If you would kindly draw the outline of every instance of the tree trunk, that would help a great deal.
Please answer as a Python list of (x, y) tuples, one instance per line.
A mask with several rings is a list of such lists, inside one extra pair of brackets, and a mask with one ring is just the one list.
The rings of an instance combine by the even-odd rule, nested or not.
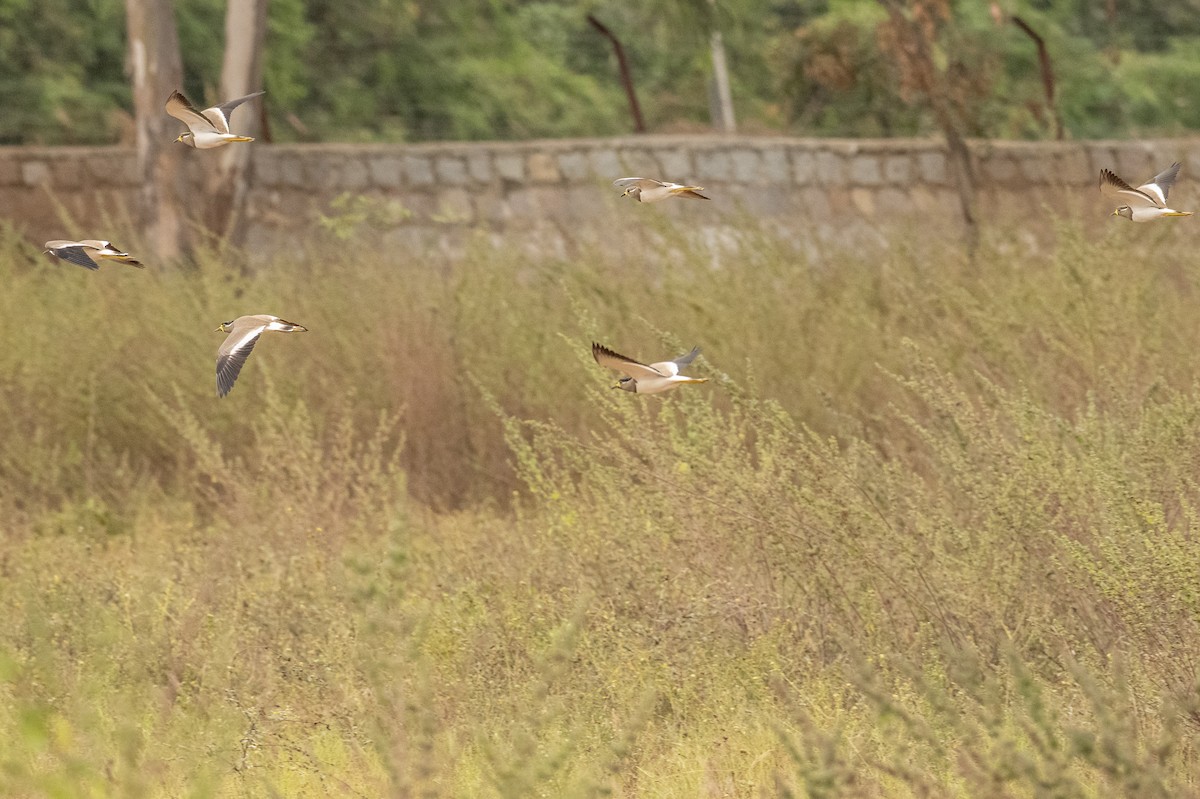
[[(228, 0), (225, 27), (226, 39), (221, 74), (219, 103), (249, 94), (258, 90), (262, 83), (262, 58), (267, 22), (268, 0)], [(210, 229), (236, 245), (243, 242), (246, 230), (246, 211), (252, 160), (255, 145), (234, 144), (218, 149), (217, 162), (208, 186), (212, 213)], [(231, 116), (231, 130), (240, 134), (258, 137), (262, 134), (262, 115), (257, 104), (265, 102), (265, 96), (240, 107)]]
[(926, 11), (910, 19), (901, 0), (878, 0), (887, 12), (896, 36), (894, 57), (900, 70), (902, 81), (922, 97), (946, 139), (949, 163), (954, 177), (965, 229), (968, 254), (973, 263), (978, 249), (980, 234), (976, 208), (976, 180), (965, 135), (966, 126), (950, 97), (949, 77), (938, 67), (934, 56), (936, 29), (927, 22), (937, 16)]
[(184, 145), (171, 142), (177, 122), (165, 114), (164, 103), (171, 92), (182, 85), (182, 69), (179, 43), (171, 0), (126, 0), (128, 51), (128, 68), (132, 81), (136, 129), (137, 168), (140, 186), (138, 221), (146, 237), (145, 246), (160, 260), (176, 259), (185, 251), (187, 240), (182, 210)]

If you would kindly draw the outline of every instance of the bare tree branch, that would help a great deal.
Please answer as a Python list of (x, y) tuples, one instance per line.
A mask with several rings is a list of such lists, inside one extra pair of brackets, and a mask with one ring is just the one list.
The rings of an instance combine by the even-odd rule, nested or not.
[(640, 106), (623, 46), (619, 39), (602, 23), (593, 14), (587, 14), (587, 20), (598, 32), (609, 40), (614, 50), (618, 63), (621, 79), (629, 104), (636, 132), (645, 133), (646, 129)]
[(1010, 17), (1012, 22), (1033, 40), (1037, 48), (1046, 104), (1053, 121), (1055, 137), (1058, 141), (1064, 139), (1064, 133), (1061, 115), (1057, 106), (1055, 98), (1055, 77), (1049, 54), (1043, 38), (1026, 22), (1019, 16), (1014, 15)]

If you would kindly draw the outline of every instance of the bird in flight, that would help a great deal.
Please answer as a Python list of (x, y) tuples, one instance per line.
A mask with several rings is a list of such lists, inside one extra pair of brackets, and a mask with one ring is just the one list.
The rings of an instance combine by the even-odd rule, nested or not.
[(218, 350), (216, 364), (216, 380), (218, 396), (223, 398), (230, 392), (246, 360), (263, 332), (267, 331), (290, 332), (306, 332), (307, 328), (272, 315), (261, 314), (242, 316), (222, 324), (213, 332), (225, 332), (229, 334)]
[(1121, 216), (1136, 222), (1146, 222), (1165, 217), (1176, 217), (1193, 215), (1191, 211), (1176, 211), (1166, 206), (1167, 197), (1178, 176), (1181, 166), (1180, 162), (1176, 162), (1145, 183), (1135, 189), (1110, 170), (1102, 169), (1100, 173), (1100, 189), (1102, 193), (1120, 198), (1125, 203), (1112, 212), (1114, 216)]
[(626, 177), (614, 181), (613, 186), (625, 189), (621, 196), (630, 196), (641, 202), (655, 202), (676, 196), (707, 200), (711, 199), (698, 192), (704, 191), (703, 187), (689, 186), (647, 178), (635, 177)]
[(44, 252), (90, 270), (99, 270), (99, 260), (113, 260), (143, 269), (143, 264), (128, 254), (114, 247), (110, 242), (102, 240), (89, 240), (77, 241), (53, 240), (45, 243)]
[(688, 353), (673, 360), (655, 363), (647, 365), (616, 352), (598, 343), (592, 343), (592, 354), (598, 364), (623, 372), (626, 376), (620, 378), (612, 387), (640, 394), (654, 394), (663, 392), (685, 383), (700, 383), (707, 382), (708, 378), (695, 378), (682, 375), (679, 371), (691, 364), (700, 351), (699, 347), (695, 347)]
[(263, 91), (256, 92), (201, 111), (197, 110), (182, 93), (177, 90), (171, 94), (165, 105), (168, 114), (186, 124), (190, 131), (179, 135), (176, 140), (196, 149), (209, 149), (225, 145), (232, 142), (254, 142), (253, 137), (231, 134), (229, 122), (231, 114), (235, 108), (246, 101), (262, 95)]

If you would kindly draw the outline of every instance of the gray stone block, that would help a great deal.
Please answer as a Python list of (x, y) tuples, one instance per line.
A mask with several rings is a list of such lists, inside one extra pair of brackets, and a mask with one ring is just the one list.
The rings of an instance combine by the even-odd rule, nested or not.
[(989, 181), (995, 183), (1008, 183), (1013, 181), (1017, 178), (1018, 172), (1015, 162), (1009, 157), (994, 154), (982, 161), (982, 171), (985, 178)]
[(884, 160), (884, 178), (887, 183), (894, 185), (907, 185), (912, 179), (912, 161), (908, 155), (889, 155)]
[(467, 157), (468, 172), (472, 180), (478, 183), (490, 183), (494, 177), (494, 173), (492, 167), (491, 154), (486, 151), (479, 151), (475, 152), (471, 152)]
[(1053, 155), (1027, 152), (1017, 156), (1018, 168), (1021, 178), (1029, 184), (1038, 185), (1056, 185), (1058, 181)]
[(20, 165), (20, 181), (27, 186), (39, 186), (50, 183), (50, 165), (43, 161), (26, 161)]
[(497, 174), (505, 181), (524, 182), (526, 178), (524, 157), (517, 153), (502, 153), (495, 156), (494, 163)]
[(567, 218), (588, 223), (593, 222), (608, 211), (607, 202), (610, 198), (605, 192), (597, 191), (595, 185), (580, 185), (566, 187), (563, 202), (559, 203), (563, 213)]
[(563, 178), (569, 182), (580, 182), (589, 178), (591, 173), (587, 156), (580, 152), (567, 152), (558, 155), (558, 169)]
[(358, 158), (349, 158), (334, 167), (337, 178), (336, 184), (340, 189), (355, 190), (365, 189), (369, 184), (369, 173), (365, 162)]
[(877, 156), (860, 154), (852, 157), (850, 161), (850, 180), (852, 185), (872, 187), (880, 185), (883, 181), (880, 160)]
[(411, 186), (428, 186), (433, 184), (435, 180), (431, 159), (425, 156), (407, 155), (403, 157), (403, 167), (407, 184)]
[(833, 184), (844, 184), (846, 180), (844, 158), (834, 153), (825, 151), (816, 153), (816, 175), (818, 182), (828, 185)]
[(635, 176), (648, 177), (658, 179), (673, 180), (668, 177), (664, 177), (658, 173), (659, 165), (650, 151), (643, 149), (631, 149), (622, 149), (620, 153), (621, 168), (620, 175), (613, 177)]
[(443, 155), (435, 158), (435, 171), (438, 182), (444, 185), (452, 185), (457, 186), (467, 184), (469, 181), (465, 162), (460, 158), (455, 156)]
[(402, 186), (403, 167), (402, 160), (398, 157), (384, 156), (370, 158), (367, 163), (371, 182), (376, 187), (395, 190)]
[(49, 165), (42, 161), (26, 161), (21, 164), (21, 171), (22, 183), (27, 186), (37, 186), (49, 183), (51, 178), (51, 171)]
[(732, 177), (732, 165), (729, 153), (725, 150), (714, 149), (697, 152), (695, 156), (697, 176), (702, 183), (707, 182), (728, 183)]
[(591, 151), (588, 156), (593, 174), (612, 180), (621, 177), (630, 176), (625, 174), (620, 160), (615, 150), (607, 148), (599, 148)]
[(927, 183), (937, 185), (944, 185), (948, 183), (948, 167), (945, 153), (938, 151), (921, 152), (917, 158), (917, 182)]
[[(794, 210), (794, 194), (790, 186), (776, 183), (756, 186), (742, 186), (730, 187), (743, 189), (738, 195), (738, 208), (758, 219), (765, 220), (786, 216)], [(721, 199), (725, 199), (723, 191)]]
[(765, 183), (776, 184), (792, 183), (792, 176), (786, 153), (781, 147), (771, 147), (763, 150), (762, 155), (761, 173)]
[(538, 212), (536, 197), (532, 189), (521, 188), (507, 192), (504, 198), (504, 203), (507, 210), (507, 218), (528, 219), (534, 219)]
[(670, 149), (660, 149), (653, 152), (658, 164), (658, 174), (664, 181), (679, 182), (685, 180), (692, 172), (691, 158), (687, 151), (677, 148)]
[(792, 178), (796, 184), (805, 185), (813, 183), (817, 173), (817, 163), (815, 154), (810, 150), (795, 150), (791, 152)]
[(763, 182), (762, 169), (762, 159), (760, 154), (757, 150), (746, 148), (736, 148), (730, 154), (734, 180), (743, 184), (755, 185)]

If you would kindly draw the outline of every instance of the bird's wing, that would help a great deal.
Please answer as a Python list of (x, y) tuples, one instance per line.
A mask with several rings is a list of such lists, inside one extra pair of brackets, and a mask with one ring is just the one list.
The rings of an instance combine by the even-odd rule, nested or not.
[(200, 132), (220, 132), (213, 122), (189, 103), (185, 96), (177, 90), (170, 95), (165, 105), (165, 109), (169, 115), (183, 122), (194, 134)]
[(87, 254), (87, 249), (82, 244), (63, 242), (64, 246), (53, 247), (54, 242), (48, 242), (47, 247), (53, 254), (62, 259), (90, 270), (99, 270), (99, 265)]
[(700, 193), (694, 189), (689, 187), (683, 187), (683, 188), (674, 192), (676, 196), (698, 199), (709, 200), (709, 197)]
[(231, 390), (246, 360), (253, 349), (265, 326), (255, 320), (250, 324), (239, 324), (236, 319), (233, 328), (219, 349), (217, 354), (216, 369), (218, 396), (223, 398)]
[(1161, 207), (1165, 207), (1168, 194), (1171, 188), (1177, 179), (1181, 166), (1180, 162), (1174, 162), (1166, 169), (1144, 184), (1137, 188), (1156, 200), (1156, 204)]
[(229, 121), (233, 110), (241, 104), (265, 93), (263, 90), (253, 93), (207, 109), (202, 112), (203, 116), (211, 122), (220, 133), (230, 133)]
[(613, 182), (614, 186), (620, 188), (627, 188), (632, 186), (636, 186), (644, 190), (672, 185), (653, 179), (638, 177), (627, 177), (618, 179)]
[(608, 368), (612, 368), (625, 373), (636, 380), (642, 379), (659, 378), (667, 375), (655, 368), (641, 363), (611, 350), (604, 346), (593, 342), (592, 349), (593, 356), (597, 363)]
[(680, 356), (671, 361), (681, 369), (689, 365), (693, 362), (700, 352), (700, 348), (696, 345), (689, 353)]
[(1102, 193), (1119, 195), (1133, 206), (1146, 207), (1163, 207), (1156, 201), (1155, 197), (1139, 189), (1135, 189), (1114, 173), (1107, 169), (1102, 169), (1100, 175), (1100, 188)]
[(700, 348), (696, 346), (688, 353), (670, 361), (661, 362), (650, 364), (650, 368), (655, 370), (666, 376), (672, 377), (679, 374), (681, 370), (691, 364), (700, 352)]

